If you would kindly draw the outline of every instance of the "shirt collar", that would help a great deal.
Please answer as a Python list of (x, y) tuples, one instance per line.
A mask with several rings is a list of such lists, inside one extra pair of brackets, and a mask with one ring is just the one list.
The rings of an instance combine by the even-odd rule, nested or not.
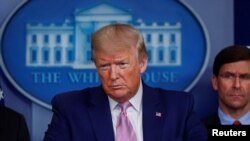
[[(236, 120), (231, 117), (227, 115), (219, 108), (218, 109), (218, 115), (220, 119), (221, 124), (224, 125), (232, 125), (232, 123)], [(248, 112), (242, 116), (238, 119), (243, 125), (250, 125), (250, 111)]]
[[(132, 104), (133, 108), (137, 111), (140, 111), (141, 110), (142, 98), (143, 89), (142, 86), (142, 81), (140, 81), (140, 83), (139, 88), (137, 92), (134, 96), (135, 97), (133, 97), (128, 101)], [(110, 107), (111, 111), (115, 109), (118, 103), (119, 102), (117, 102), (110, 97), (108, 96)]]

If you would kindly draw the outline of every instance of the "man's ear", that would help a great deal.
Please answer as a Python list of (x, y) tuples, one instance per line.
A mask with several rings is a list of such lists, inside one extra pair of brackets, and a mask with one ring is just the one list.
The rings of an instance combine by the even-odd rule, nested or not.
[(141, 73), (144, 73), (146, 71), (147, 65), (148, 63), (147, 58), (145, 58), (141, 60), (140, 63), (140, 69)]
[(214, 90), (217, 91), (218, 89), (218, 79), (214, 74), (211, 79), (211, 83)]

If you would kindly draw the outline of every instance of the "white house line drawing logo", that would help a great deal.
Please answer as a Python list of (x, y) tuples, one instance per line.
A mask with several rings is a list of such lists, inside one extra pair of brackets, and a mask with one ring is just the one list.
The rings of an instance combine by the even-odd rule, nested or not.
[(107, 4), (101, 4), (86, 10), (75, 10), (73, 22), (67, 19), (62, 23), (60, 24), (27, 23), (26, 28), (26, 67), (71, 67), (75, 69), (94, 68), (94, 66), (91, 61), (90, 38), (91, 33), (95, 31), (102, 26), (113, 23), (128, 23), (132, 25), (142, 33), (147, 47), (149, 66), (180, 66), (182, 62), (181, 59), (181, 23), (177, 22), (173, 24), (167, 22), (163, 23), (158, 23), (154, 22), (149, 24), (140, 19), (134, 20), (130, 13), (126, 10), (122, 10)]

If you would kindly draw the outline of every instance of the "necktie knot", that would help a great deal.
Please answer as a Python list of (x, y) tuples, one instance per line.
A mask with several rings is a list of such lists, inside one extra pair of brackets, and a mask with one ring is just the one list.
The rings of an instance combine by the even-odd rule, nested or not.
[(127, 101), (126, 102), (120, 103), (118, 103), (118, 105), (121, 109), (121, 112), (126, 113), (127, 108), (131, 106), (131, 103)]
[(239, 120), (235, 120), (233, 123), (233, 125), (241, 125), (240, 121)]

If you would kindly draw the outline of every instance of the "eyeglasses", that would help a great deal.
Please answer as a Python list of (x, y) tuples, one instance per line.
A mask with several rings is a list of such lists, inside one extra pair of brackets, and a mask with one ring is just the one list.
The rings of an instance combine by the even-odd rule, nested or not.
[(243, 82), (244, 81), (249, 81), (250, 83), (250, 74), (242, 74), (238, 75), (233, 73), (226, 72), (228, 73), (225, 73), (219, 74), (219, 78), (220, 76), (223, 80), (230, 81), (235, 81), (237, 77), (238, 79), (239, 77), (239, 80)]

